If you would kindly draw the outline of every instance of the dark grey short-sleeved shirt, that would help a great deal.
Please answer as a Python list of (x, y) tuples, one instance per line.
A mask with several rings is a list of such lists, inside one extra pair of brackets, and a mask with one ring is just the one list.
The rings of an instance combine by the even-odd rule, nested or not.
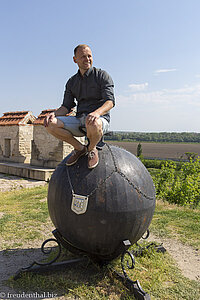
[[(75, 99), (77, 102), (77, 118), (83, 113), (89, 113), (97, 109), (101, 106), (108, 100), (112, 100), (115, 106), (114, 89), (114, 84), (112, 79), (106, 71), (92, 67), (82, 76), (79, 71), (73, 76), (69, 79), (66, 85), (63, 102), (62, 105), (66, 107), (69, 111), (76, 106)], [(110, 116), (109, 112), (102, 116), (109, 122), (110, 120)]]

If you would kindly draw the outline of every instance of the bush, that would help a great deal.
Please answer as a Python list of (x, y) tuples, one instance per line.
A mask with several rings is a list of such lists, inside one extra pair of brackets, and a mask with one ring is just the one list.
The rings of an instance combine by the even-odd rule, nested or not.
[(161, 166), (161, 171), (159, 175), (155, 176), (154, 181), (157, 196), (171, 203), (175, 203), (179, 205), (188, 205), (194, 207), (198, 206), (200, 202), (200, 159), (193, 161), (191, 158), (190, 162), (183, 163), (179, 166), (180, 170), (178, 170), (176, 163), (172, 162), (167, 162)]
[(165, 162), (164, 160), (148, 159), (141, 159), (142, 163), (144, 164), (146, 168), (150, 168), (161, 169), (161, 167)]

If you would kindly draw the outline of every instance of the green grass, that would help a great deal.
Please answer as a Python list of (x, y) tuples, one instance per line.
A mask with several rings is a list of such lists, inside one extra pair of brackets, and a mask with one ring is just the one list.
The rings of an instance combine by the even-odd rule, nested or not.
[(168, 202), (157, 201), (156, 209), (154, 215), (150, 228), (154, 234), (155, 233), (158, 236), (171, 238), (175, 238), (185, 244), (192, 246), (196, 249), (200, 249), (200, 209), (192, 209), (184, 207), (178, 207), (175, 205), (167, 203)]
[[(134, 299), (132, 294), (115, 277), (112, 271), (113, 268), (121, 273), (120, 263), (120, 259), (116, 259), (110, 263), (107, 267), (100, 267), (92, 262), (80, 264), (72, 267), (68, 267), (65, 271), (53, 272), (42, 275), (29, 273), (23, 274), (21, 278), (15, 281), (11, 277), (7, 284), (19, 291), (24, 292), (34, 291), (41, 292), (51, 292), (60, 296), (71, 299)], [(36, 241), (39, 246), (46, 238), (41, 228), (49, 221), (47, 205), (47, 201), (40, 201), (47, 197), (47, 186), (30, 189), (24, 189), (17, 191), (8, 192), (0, 194), (0, 212), (4, 213), (0, 220), (1, 248), (6, 249), (14, 248), (13, 246), (21, 248), (25, 247), (28, 240)], [(135, 269), (127, 271), (132, 280), (138, 279), (143, 289), (151, 295), (151, 299), (173, 300), (180, 299), (188, 300), (197, 299), (200, 293), (200, 283), (184, 277), (178, 268), (176, 263), (172, 258), (169, 253), (158, 253), (152, 248), (141, 257), (136, 257)], [(172, 237), (186, 244), (199, 249), (200, 230), (199, 226), (200, 210), (180, 207), (159, 201), (157, 205), (153, 220), (150, 228), (155, 235), (168, 237)], [(66, 260), (75, 256), (64, 250), (60, 260)]]
[(37, 238), (41, 238), (42, 236), (40, 227), (42, 223), (45, 223), (48, 217), (48, 212), (47, 205), (46, 201), (39, 201), (43, 199), (47, 196), (47, 186), (43, 187), (39, 187), (31, 189), (24, 189), (10, 192), (0, 193), (0, 211), (3, 215), (0, 219), (0, 234), (3, 240), (3, 243), (1, 243), (1, 248), (21, 246), (23, 245), (23, 241), (28, 241), (33, 240)]

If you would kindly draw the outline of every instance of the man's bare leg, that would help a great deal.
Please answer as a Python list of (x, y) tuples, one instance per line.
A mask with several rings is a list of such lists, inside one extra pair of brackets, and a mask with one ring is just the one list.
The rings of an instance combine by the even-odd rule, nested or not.
[(96, 148), (97, 143), (99, 142), (103, 135), (102, 126), (102, 122), (100, 119), (96, 119), (93, 123), (88, 125), (86, 122), (87, 136), (90, 142), (88, 148), (88, 168), (91, 169), (95, 168), (98, 164), (99, 162), (98, 151)]
[(89, 125), (86, 124), (87, 134), (87, 136), (90, 142), (88, 147), (88, 151), (90, 151), (97, 148), (96, 147), (96, 146), (101, 139), (103, 135), (102, 125), (102, 121), (99, 119), (97, 119), (93, 124)]
[(54, 118), (49, 124), (47, 128), (46, 126), (47, 131), (55, 137), (70, 144), (74, 147), (75, 150), (79, 150), (79, 151), (84, 149), (84, 145), (77, 140), (68, 130), (64, 129), (64, 125), (62, 121), (56, 118)]

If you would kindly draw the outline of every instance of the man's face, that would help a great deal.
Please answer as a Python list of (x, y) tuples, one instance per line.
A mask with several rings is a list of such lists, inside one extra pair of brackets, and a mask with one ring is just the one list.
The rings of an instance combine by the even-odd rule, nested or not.
[(73, 57), (75, 63), (77, 63), (80, 71), (83, 74), (90, 68), (92, 67), (93, 61), (92, 53), (90, 48), (88, 47), (81, 48), (83, 47), (77, 49), (76, 56)]

